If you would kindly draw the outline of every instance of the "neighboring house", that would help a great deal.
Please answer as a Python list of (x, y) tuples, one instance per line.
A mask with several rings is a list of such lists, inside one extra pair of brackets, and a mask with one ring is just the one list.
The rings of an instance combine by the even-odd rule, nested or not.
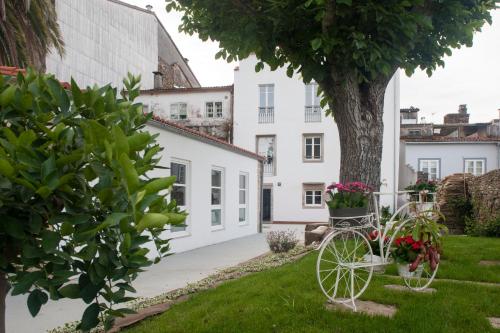
[(219, 87), (179, 88), (171, 89), (160, 89), (142, 90), (138, 100), (144, 104), (146, 112), (151, 112), (156, 116), (172, 121), (192, 129), (215, 136), (220, 139), (230, 142), (232, 141), (232, 119), (233, 97), (233, 86), (222, 86)]
[[(326, 185), (339, 180), (340, 154), (340, 145), (336, 123), (331, 117), (326, 118), (316, 95), (318, 87), (314, 83), (306, 85), (297, 77), (288, 78), (284, 69), (272, 71), (267, 67), (259, 73), (255, 73), (256, 58), (253, 56), (240, 62), (240, 66), (235, 71), (234, 94), (234, 143), (265, 157), (264, 168), (263, 199), (263, 220), (269, 222), (324, 222), (328, 220), (328, 213), (325, 203), (324, 192)], [(380, 191), (392, 193), (397, 187), (398, 182), (399, 148), (399, 79), (398, 74), (390, 81), (385, 98), (384, 118), (385, 130), (384, 135), (381, 179), (383, 183)], [(392, 196), (384, 196), (381, 203), (393, 206), (396, 199)]]
[(114, 86), (122, 88), (122, 81), (128, 72), (142, 77), (141, 83), (142, 89), (151, 89), (155, 87), (155, 73), (156, 77), (156, 87), (168, 88), (179, 87), (199, 87), (200, 85), (190, 68), (187, 61), (180, 52), (150, 6), (145, 9), (115, 0), (87, 0), (83, 1), (67, 0), (56, 0), (56, 8), (63, 39), (65, 43), (65, 55), (61, 58), (55, 51), (47, 56), (47, 72), (54, 73), (59, 80), (69, 82), (72, 76), (81, 87), (97, 84), (102, 85), (110, 83)]
[[(159, 135), (157, 141), (164, 148), (159, 165), (169, 168), (166, 175), (177, 175), (177, 180), (173, 188), (171, 196), (181, 208), (189, 212), (185, 227), (172, 227), (167, 236), (172, 239), (170, 243), (174, 252), (179, 252), (253, 234), (260, 232), (260, 200), (262, 157), (206, 134), (182, 126), (170, 121), (156, 117), (146, 125), (149, 132)], [(165, 170), (152, 171), (152, 176), (165, 176)]]
[[(470, 173), (474, 175), (481, 175), (489, 171), (500, 168), (500, 120), (496, 119), (488, 123), (469, 123), (469, 116), (466, 105), (460, 105), (458, 112), (445, 115), (443, 124), (422, 123), (401, 123), (401, 150), (404, 151), (405, 163), (410, 165), (414, 170), (426, 173), (429, 179), (438, 180), (454, 173)], [(402, 114), (407, 114), (409, 109), (401, 109), (401, 119), (408, 119)], [(410, 108), (417, 111), (412, 113), (418, 114), (418, 109)], [(419, 118), (416, 114), (415, 119)]]

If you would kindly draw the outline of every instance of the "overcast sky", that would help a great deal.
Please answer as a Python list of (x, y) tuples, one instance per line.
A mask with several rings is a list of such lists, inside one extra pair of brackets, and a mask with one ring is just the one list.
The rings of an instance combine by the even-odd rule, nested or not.
[[(484, 26), (482, 32), (476, 34), (473, 47), (454, 50), (452, 56), (444, 59), (446, 64), (445, 68), (439, 68), (430, 78), (424, 73), (418, 70), (411, 78), (401, 73), (401, 107), (415, 106), (420, 108), (421, 112), (420, 116), (424, 116), (427, 121), (442, 122), (443, 116), (448, 113), (457, 112), (459, 104), (467, 104), (471, 117), (471, 122), (486, 122), (499, 117), (498, 110), (500, 106), (500, 10), (496, 10), (493, 14), (493, 24)], [(218, 43), (210, 42), (203, 42), (195, 36), (189, 36), (178, 32), (181, 14), (172, 12), (167, 14), (164, 8), (165, 4), (164, 0), (125, 0), (126, 2), (143, 7), (149, 3), (168, 31), (184, 56), (189, 59), (189, 63), (195, 74), (202, 85), (207, 86), (233, 84), (233, 70), (237, 63), (229, 64), (222, 60), (215, 60), (214, 56), (218, 49)]]

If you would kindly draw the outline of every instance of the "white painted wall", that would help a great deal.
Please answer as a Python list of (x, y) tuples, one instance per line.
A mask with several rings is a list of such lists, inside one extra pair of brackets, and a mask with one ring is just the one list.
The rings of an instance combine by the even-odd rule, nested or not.
[(57, 53), (53, 52), (47, 56), (47, 72), (54, 73), (59, 80), (69, 82), (72, 76), (80, 86), (113, 84), (113, 86), (122, 87), (122, 81), (128, 72), (137, 75), (142, 74), (141, 84), (143, 89), (153, 88), (153, 76), (152, 72), (157, 70), (158, 64), (158, 23), (154, 14), (132, 8), (106, 0), (56, 0), (56, 8), (66, 52), (62, 60)]
[[(305, 85), (298, 77), (288, 78), (284, 69), (279, 69), (273, 72), (267, 67), (259, 73), (255, 73), (256, 57), (251, 57), (240, 62), (239, 69), (235, 71), (234, 94), (234, 144), (255, 151), (256, 147), (256, 135), (276, 135), (276, 176), (264, 178), (264, 184), (273, 184), (273, 221), (326, 221), (328, 217), (327, 208), (302, 208), (302, 193), (303, 183), (322, 183), (326, 185), (339, 179), (340, 147), (337, 127), (332, 118), (324, 118), (318, 123), (308, 123), (304, 122)], [(389, 84), (385, 97), (384, 119), (385, 127), (381, 178), (385, 184), (380, 191), (392, 192), (398, 181), (399, 137), (399, 102), (399, 78), (397, 74)], [(302, 136), (306, 133), (324, 133), (324, 161), (320, 163), (303, 163), (302, 158)], [(259, 84), (274, 84), (274, 98), (275, 120), (272, 124), (258, 124)], [(393, 204), (393, 197), (383, 197), (383, 205)]]
[[(230, 110), (231, 104), (231, 93), (228, 91), (204, 91), (194, 92), (192, 91), (186, 92), (181, 89), (178, 93), (168, 92), (162, 92), (142, 93), (136, 100), (148, 106), (148, 110), (154, 113), (154, 115), (159, 116), (165, 119), (170, 119), (170, 105), (176, 103), (187, 103), (187, 115), (190, 125), (208, 125), (208, 123), (223, 122), (231, 118)], [(205, 111), (205, 102), (222, 102), (223, 118), (219, 119), (215, 118), (207, 118)]]
[(415, 170), (419, 170), (418, 159), (440, 159), (440, 177), (441, 179), (451, 174), (464, 172), (464, 159), (486, 159), (486, 168), (485, 173), (500, 168), (500, 143), (470, 142), (442, 142), (422, 143), (406, 142), (406, 163), (410, 164)]
[[(169, 167), (172, 159), (179, 159), (189, 162), (188, 181), (188, 210), (190, 214), (187, 220), (187, 231), (169, 232), (164, 236), (172, 239), (170, 243), (172, 247), (172, 252), (180, 252), (257, 233), (259, 218), (258, 214), (259, 198), (258, 186), (259, 176), (259, 163), (256, 159), (173, 132), (158, 126), (149, 124), (146, 128), (150, 133), (159, 133), (157, 141), (164, 148), (159, 165)], [(223, 229), (214, 229), (211, 225), (211, 170), (213, 166), (224, 168), (223, 191)], [(238, 215), (239, 172), (246, 172), (249, 176), (249, 211), (247, 224), (239, 224)], [(151, 173), (152, 176), (170, 176), (170, 170), (156, 170)]]

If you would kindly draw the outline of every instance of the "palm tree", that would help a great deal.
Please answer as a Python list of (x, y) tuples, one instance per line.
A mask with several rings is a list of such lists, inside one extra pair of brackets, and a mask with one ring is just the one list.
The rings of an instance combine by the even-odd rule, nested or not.
[(0, 65), (14, 66), (24, 68), (30, 66), (35, 68), (40, 71), (45, 71), (45, 61), (47, 53), (51, 52), (52, 47), (62, 56), (64, 52), (64, 45), (57, 20), (57, 15), (55, 7), (55, 0), (0, 0)]

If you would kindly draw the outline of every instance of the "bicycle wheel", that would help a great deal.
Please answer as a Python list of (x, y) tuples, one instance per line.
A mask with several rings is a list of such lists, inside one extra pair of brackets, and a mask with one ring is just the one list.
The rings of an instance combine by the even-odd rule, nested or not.
[(354, 300), (358, 298), (366, 289), (371, 279), (373, 272), (373, 264), (372, 260), (373, 252), (369, 242), (365, 236), (359, 231), (350, 229), (346, 229), (333, 232), (324, 242), (321, 248), (318, 256), (316, 269), (317, 277), (321, 290), (329, 300), (339, 303), (343, 303), (352, 302), (354, 307)]

